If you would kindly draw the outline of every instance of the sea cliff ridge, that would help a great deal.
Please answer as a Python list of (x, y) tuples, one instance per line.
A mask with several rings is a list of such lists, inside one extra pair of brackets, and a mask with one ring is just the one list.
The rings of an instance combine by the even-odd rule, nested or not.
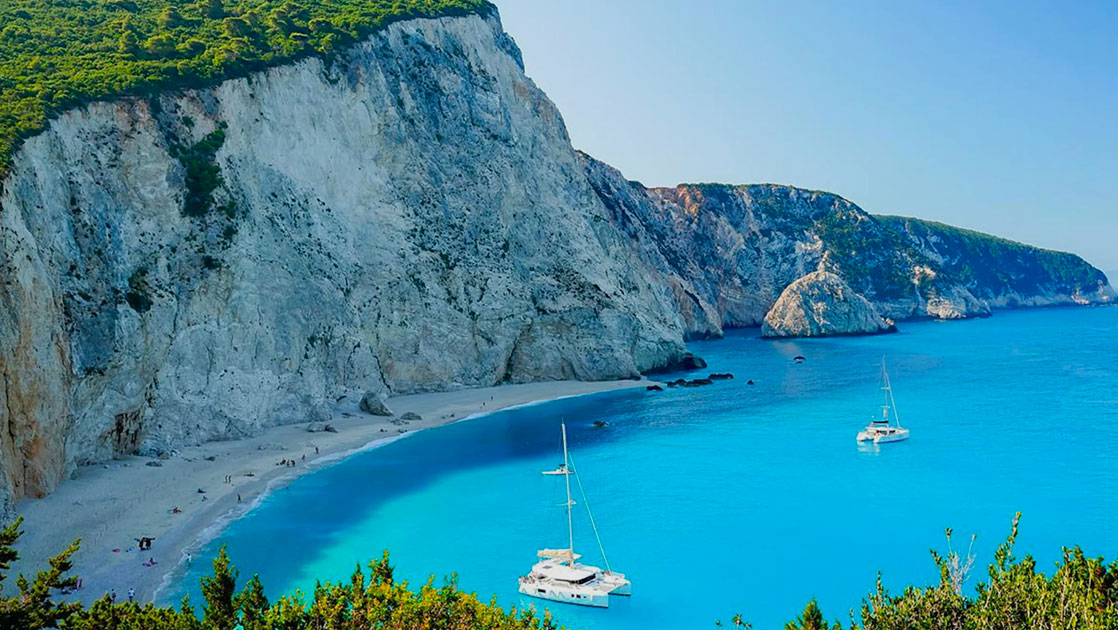
[(884, 318), (969, 317), (1005, 307), (1100, 303), (1112, 297), (1105, 275), (1079, 258), (917, 219), (874, 216), (837, 195), (780, 185), (644, 187), (572, 147), (559, 110), (526, 76), (519, 51), (492, 10), (474, 14), (397, 21), (328, 59), (313, 55), (206, 87), (91, 103), (62, 113), (15, 151), (0, 187), (0, 514), (10, 515), (18, 498), (47, 494), (76, 467), (131, 453), (166, 454), (183, 445), (254, 435), (267, 426), (326, 418), (338, 398), (371, 392), (407, 393), (554, 379), (619, 380), (687, 360), (686, 339), (719, 336), (726, 327), (761, 325), (789, 286), (813, 274), (835, 278)]

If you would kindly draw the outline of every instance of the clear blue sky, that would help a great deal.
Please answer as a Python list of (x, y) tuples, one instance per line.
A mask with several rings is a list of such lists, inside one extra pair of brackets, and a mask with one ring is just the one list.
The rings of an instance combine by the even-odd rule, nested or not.
[(1066, 2), (915, 2), (804, 0), (757, 2), (739, 0), (497, 0), (505, 27), (523, 49), (527, 72), (560, 107), (575, 145), (648, 185), (673, 185), (681, 182), (782, 183), (839, 193), (873, 213), (917, 216), (989, 232), (1045, 247), (1074, 251), (1107, 272), (1118, 268), (1118, 0)]

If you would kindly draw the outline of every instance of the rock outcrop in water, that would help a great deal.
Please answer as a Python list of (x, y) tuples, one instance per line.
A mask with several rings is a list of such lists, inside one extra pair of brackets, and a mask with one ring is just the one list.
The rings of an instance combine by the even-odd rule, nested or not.
[(1106, 279), (1082, 260), (914, 220), (873, 217), (839, 196), (781, 186), (684, 186), (649, 190), (572, 148), (558, 110), (524, 74), (519, 51), (493, 15), (398, 22), (330, 61), (311, 58), (209, 88), (92, 104), (64, 115), (18, 150), (0, 191), (0, 513), (9, 513), (15, 498), (46, 493), (77, 466), (131, 453), (161, 454), (183, 444), (252, 435), (270, 424), (326, 421), (336, 400), (389, 391), (399, 393), (546, 379), (614, 379), (669, 366), (703, 366), (683, 346), (685, 339), (720, 335), (727, 326), (760, 325), (788, 284), (819, 269), (835, 274), (886, 316), (969, 316), (995, 307), (1095, 300)]
[(881, 316), (874, 305), (861, 295), (854, 292), (844, 280), (833, 273), (825, 271), (815, 271), (795, 281), (787, 287), (767, 314), (762, 325), (762, 334), (767, 337), (794, 337), (884, 333), (897, 330), (894, 324)]

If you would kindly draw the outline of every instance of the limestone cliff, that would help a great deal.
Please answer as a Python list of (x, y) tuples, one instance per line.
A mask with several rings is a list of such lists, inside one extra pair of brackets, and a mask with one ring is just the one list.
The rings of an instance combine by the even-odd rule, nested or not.
[(580, 153), (586, 175), (619, 228), (631, 238), (639, 255), (659, 281), (669, 287), (690, 336), (720, 335), (723, 326), (760, 326), (786, 287), (813, 271), (822, 270), (836, 274), (859, 296), (866, 298), (881, 316), (896, 320), (917, 317), (957, 318), (989, 314), (992, 308), (1106, 302), (1114, 297), (1105, 276), (1076, 255), (1039, 249), (986, 235), (922, 220), (870, 215), (851, 202), (830, 193), (769, 184), (733, 186), (718, 184), (681, 185), (673, 188), (648, 188), (624, 178), (617, 170)]
[(556, 108), (523, 73), (519, 52), (493, 15), (398, 22), (330, 63), (314, 58), (206, 89), (165, 94), (157, 99), (95, 103), (60, 117), (18, 151), (0, 196), (0, 514), (19, 496), (47, 493), (74, 466), (132, 452), (159, 453), (181, 444), (251, 435), (263, 426), (323, 416), (339, 396), (381, 389), (404, 392), (545, 379), (609, 379), (633, 376), (684, 357), (680, 322), (667, 290), (652, 282), (587, 182)]
[(892, 321), (884, 319), (866, 298), (856, 293), (835, 273), (819, 270), (806, 275), (786, 287), (766, 316), (762, 326), (762, 335), (768, 337), (797, 337), (885, 333), (897, 330)]
[(759, 325), (790, 283), (817, 270), (829, 271), (886, 317), (970, 315), (993, 307), (1096, 300), (1105, 277), (1080, 260), (912, 220), (873, 217), (837, 195), (779, 186), (686, 186), (650, 190), (572, 149), (559, 111), (525, 75), (519, 51), (492, 14), (397, 22), (329, 61), (311, 58), (207, 88), (95, 103), (62, 115), (18, 150), (0, 188), (0, 517), (22, 496), (45, 494), (77, 466), (128, 453), (158, 454), (183, 444), (251, 435), (265, 426), (321, 418), (339, 398), (371, 391), (408, 392), (533, 380), (624, 378), (684, 360), (684, 339), (720, 335), (725, 326)]

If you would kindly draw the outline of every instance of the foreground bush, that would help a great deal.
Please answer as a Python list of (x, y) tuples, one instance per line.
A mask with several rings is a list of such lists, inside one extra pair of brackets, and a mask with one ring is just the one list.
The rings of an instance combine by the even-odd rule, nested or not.
[(20, 520), (0, 533), (0, 630), (37, 630), (53, 628), (69, 630), (333, 630), (557, 630), (549, 614), (537, 615), (534, 609), (505, 611), (494, 602), (483, 603), (474, 595), (460, 591), (453, 579), (437, 589), (431, 580), (417, 591), (410, 591), (407, 584), (396, 581), (387, 554), (370, 564), (368, 574), (358, 566), (347, 584), (318, 584), (309, 600), (298, 592), (269, 604), (259, 580), (254, 576), (238, 591), (236, 570), (231, 566), (223, 548), (213, 563), (213, 574), (202, 579), (203, 602), (200, 617), (185, 598), (180, 609), (115, 602), (107, 595), (86, 609), (79, 604), (54, 602), (50, 596), (57, 590), (74, 587), (76, 579), (65, 575), (71, 568), (70, 558), (77, 549), (78, 541), (50, 562), (50, 570), (39, 573), (33, 581), (20, 576), (17, 581), (18, 593), (10, 596), (3, 592), (5, 573), (17, 556), (13, 546), (19, 534)]
[[(864, 600), (861, 609), (861, 625), (851, 616), (850, 629), (855, 630), (907, 630), (911, 629), (946, 630), (1118, 630), (1118, 560), (1106, 565), (1102, 558), (1086, 558), (1079, 547), (1063, 550), (1063, 557), (1050, 577), (1039, 572), (1031, 555), (1019, 560), (1012, 555), (1020, 517), (1019, 513), (1014, 519), (1010, 536), (997, 550), (986, 579), (978, 584), (973, 595), (963, 595), (973, 563), (972, 554), (961, 555), (951, 548), (951, 530), (947, 530), (948, 552), (945, 557), (933, 551), (932, 555), (940, 574), (940, 584), (924, 588), (907, 587), (901, 595), (891, 595), (883, 586), (879, 574), (875, 591)], [(812, 600), (801, 617), (785, 626), (786, 630), (827, 630), (840, 627), (838, 623), (828, 624)]]
[[(396, 580), (387, 554), (369, 564), (367, 573), (358, 567), (347, 583), (317, 585), (309, 598), (298, 592), (270, 604), (256, 575), (238, 588), (238, 573), (231, 565), (223, 548), (213, 563), (213, 574), (202, 579), (201, 615), (185, 599), (179, 608), (113, 602), (107, 595), (88, 607), (51, 599), (57, 591), (74, 587), (77, 578), (67, 575), (78, 541), (49, 561), (49, 567), (31, 579), (18, 576), (14, 595), (3, 590), (11, 562), (18, 558), (13, 546), (19, 535), (20, 520), (0, 532), (0, 630), (15, 630), (317, 630), (557, 630), (550, 614), (537, 615), (534, 609), (508, 611), (459, 590), (453, 579), (437, 589), (430, 580), (416, 592)], [(1012, 553), (1017, 534), (1018, 514), (1009, 537), (997, 550), (986, 579), (969, 594), (963, 595), (974, 560), (969, 551), (964, 556), (952, 549), (949, 529), (947, 555), (931, 552), (941, 577), (937, 585), (924, 588), (908, 587), (899, 595), (888, 594), (879, 575), (876, 588), (863, 602), (859, 621), (851, 610), (850, 630), (1021, 630), (1118, 630), (1118, 561), (1106, 565), (1102, 558), (1087, 558), (1078, 547), (1066, 550), (1051, 577), (1037, 571), (1033, 558), (1016, 559)], [(828, 622), (813, 599), (795, 620), (785, 624), (785, 630), (842, 630), (839, 621)], [(740, 614), (719, 627), (751, 628)]]

